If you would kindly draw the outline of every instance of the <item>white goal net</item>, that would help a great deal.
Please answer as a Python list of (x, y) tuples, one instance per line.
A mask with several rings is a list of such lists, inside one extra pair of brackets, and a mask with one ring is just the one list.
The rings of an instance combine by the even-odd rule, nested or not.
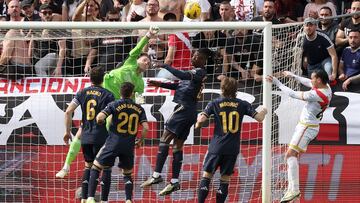
[[(82, 172), (85, 167), (81, 151), (70, 167), (70, 174), (65, 179), (56, 179), (55, 174), (62, 166), (69, 148), (63, 141), (64, 128), (64, 112), (76, 92), (90, 85), (89, 77), (83, 77), (89, 67), (102, 66), (109, 72), (124, 61), (147, 25), (135, 25), (125, 24), (124, 28), (113, 29), (117, 24), (106, 22), (98, 30), (83, 24), (63, 23), (65, 25), (53, 24), (45, 29), (44, 24), (34, 24), (23, 29), (9, 29), (10, 24), (2, 24), (1, 30), (2, 54), (1, 58), (0, 97), (0, 202), (76, 202), (78, 197), (77, 190), (81, 185)], [(175, 47), (174, 57), (170, 60), (172, 64), (188, 64), (190, 60), (188, 53), (199, 48), (209, 48), (213, 54), (208, 60), (208, 73), (202, 99), (198, 104), (198, 112), (205, 108), (208, 102), (220, 96), (220, 84), (218, 77), (224, 75), (237, 78), (239, 85), (237, 97), (252, 103), (255, 107), (264, 103), (264, 89), (263, 72), (277, 74), (285, 69), (301, 74), (301, 39), (296, 37), (301, 31), (301, 24), (284, 25), (273, 27), (271, 52), (272, 70), (265, 71), (263, 33), (264, 24), (232, 23), (221, 25), (207, 22), (199, 24), (197, 29), (185, 24), (176, 24), (177, 29), (170, 29), (169, 24), (160, 24), (161, 32), (158, 38), (152, 40), (145, 51), (156, 61), (167, 61), (171, 46)], [(211, 118), (201, 130), (191, 130), (184, 149), (184, 159), (180, 176), (181, 190), (166, 197), (158, 196), (159, 191), (165, 187), (164, 183), (145, 189), (140, 188), (140, 184), (153, 173), (158, 150), (159, 138), (164, 128), (164, 122), (170, 115), (175, 105), (172, 101), (174, 92), (163, 88), (145, 87), (143, 106), (151, 126), (144, 146), (136, 150), (134, 174), (134, 202), (197, 202), (197, 189), (202, 173), (202, 164), (215, 125)], [(263, 124), (258, 124), (253, 118), (245, 117), (242, 126), (240, 152), (229, 187), (228, 202), (260, 202), (264, 200), (262, 189), (263, 165)], [(265, 190), (271, 191), (266, 201), (278, 201), (287, 186), (286, 166), (283, 157), (286, 147), (286, 141), (291, 134), (293, 122), (290, 111), (282, 108), (288, 104), (286, 99), (281, 99), (281, 93), (272, 95), (272, 113), (270, 150), (271, 170), (265, 173), (271, 174), (271, 182)], [(118, 167), (113, 167), (109, 201), (123, 201), (125, 196), (122, 175)], [(215, 202), (220, 176), (217, 171), (213, 179), (207, 201)], [(170, 153), (162, 172), (162, 177), (168, 182), (171, 177), (171, 165), (172, 153)], [(144, 75), (144, 80), (156, 78), (166, 80), (167, 75), (159, 75), (159, 70), (149, 69)], [(72, 131), (74, 135), (81, 121), (81, 111), (79, 107), (73, 116)], [(296, 89), (297, 85), (281, 79), (289, 86)], [(12, 52), (10, 58), (4, 58), (9, 48)]]

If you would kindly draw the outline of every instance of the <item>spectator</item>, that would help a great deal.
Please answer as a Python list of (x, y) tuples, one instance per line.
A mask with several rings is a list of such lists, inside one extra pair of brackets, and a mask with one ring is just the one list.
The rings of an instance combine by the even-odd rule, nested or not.
[[(50, 38), (59, 35), (56, 30), (51, 30), (43, 29), (41, 36), (42, 40), (34, 40), (34, 57), (38, 60), (35, 64), (35, 70), (37, 76), (50, 76), (48, 75), (61, 76), (62, 74), (62, 68), (65, 57), (66, 49), (66, 40), (57, 40)], [(47, 4), (42, 4), (39, 9), (40, 9), (40, 16), (42, 21), (45, 22), (57, 21), (61, 21), (61, 15), (52, 12), (52, 7)]]
[(288, 23), (299, 22), (303, 21), (303, 18), (304, 8), (300, 2), (298, 1), (300, 0), (276, 0), (275, 3), (275, 7), (277, 19), (282, 23)]
[[(147, 47), (146, 45), (143, 51), (144, 52), (148, 53), (151, 59), (156, 60), (163, 60), (165, 56), (165, 48), (167, 41), (167, 37), (164, 35), (158, 35), (158, 37), (153, 39), (150, 39)], [(159, 15), (159, 1), (157, 0), (148, 0), (146, 7), (146, 17), (139, 22), (152, 22), (163, 21), (163, 20)], [(139, 38), (143, 36), (144, 36), (147, 31), (148, 30), (138, 30), (137, 36), (138, 34)]]
[(336, 10), (335, 6), (331, 1), (325, 0), (312, 0), (312, 1), (308, 3), (305, 7), (303, 18), (311, 17), (315, 19), (316, 19), (319, 17), (319, 13), (318, 13), (320, 9), (321, 8), (325, 6), (329, 7), (331, 9), (332, 15), (332, 16), (336, 16)]
[(359, 30), (352, 30), (349, 34), (349, 42), (350, 46), (346, 47), (343, 52), (342, 55), (339, 65), (339, 79), (343, 81), (344, 81), (342, 86), (345, 91), (349, 89), (349, 85), (352, 84), (358, 84), (360, 81), (360, 34)]
[(158, 14), (161, 19), (163, 19), (164, 15), (170, 12), (175, 14), (177, 17), (177, 21), (179, 21), (183, 19), (184, 14), (185, 0), (159, 0), (159, 12)]
[(246, 1), (240, 0), (231, 0), (230, 3), (230, 4), (234, 9), (234, 17), (236, 20), (243, 21), (251, 21), (254, 17), (258, 15), (258, 5), (255, 3), (262, 4), (264, 3), (262, 2), (257, 2), (254, 0), (244, 0)]
[[(257, 37), (256, 39), (250, 35), (246, 35), (247, 31), (245, 30), (236, 30), (233, 38), (228, 39), (226, 46), (226, 54), (229, 55), (232, 66), (227, 69), (222, 70), (225, 77), (226, 75), (237, 79), (255, 79), (257, 82), (262, 80), (260, 71), (262, 66), (262, 54), (259, 52), (261, 44)], [(222, 76), (217, 79), (220, 79), (224, 76)]]
[(335, 42), (336, 34), (338, 30), (338, 24), (332, 19), (325, 19), (323, 18), (328, 18), (332, 16), (331, 10), (329, 7), (325, 6), (326, 7), (322, 7), (319, 11), (319, 14), (321, 26), (320, 28), (322, 32), (326, 34), (330, 39), (334, 44)]
[(306, 65), (307, 72), (309, 77), (314, 70), (319, 69), (324, 69), (328, 73), (330, 81), (336, 80), (337, 72), (338, 60), (334, 45), (326, 34), (317, 31), (317, 21), (313, 18), (305, 18), (304, 25), (304, 29), (305, 35), (303, 45), (303, 56), (305, 57), (304, 62), (305, 67)]
[[(186, 70), (190, 70), (192, 69), (190, 65), (191, 61), (191, 54), (192, 46), (190, 40), (189, 34), (186, 32), (177, 32), (174, 34), (169, 34), (168, 37), (168, 48), (166, 57), (164, 63), (176, 69), (186, 71)], [(158, 73), (157, 77), (164, 78), (171, 80), (178, 80), (178, 79), (165, 69), (161, 69)], [(164, 21), (176, 21), (176, 15), (172, 13), (167, 13), (164, 17)]]
[(145, 2), (142, 0), (133, 0), (130, 6), (129, 11), (126, 18), (126, 21), (130, 22), (131, 21), (140, 21), (137, 19), (143, 19), (146, 15), (146, 2)]
[[(127, 58), (130, 51), (132, 47), (132, 37), (108, 37), (104, 38), (98, 38), (92, 43), (90, 52), (87, 58), (85, 67), (84, 72), (88, 74), (94, 61), (97, 61), (97, 64), (94, 66), (100, 66), (104, 67), (106, 71), (111, 71)], [(116, 22), (120, 22), (120, 14), (115, 10), (111, 10), (113, 11), (109, 11), (106, 17), (106, 21)], [(111, 32), (117, 32), (117, 30)]]
[[(84, 38), (78, 39), (79, 36), (83, 36), (87, 35), (96, 34), (99, 30), (87, 30), (81, 29), (83, 30), (72, 30), (72, 36), (73, 36), (71, 57), (68, 58), (66, 64), (66, 75), (82, 75), (84, 74), (83, 70), (86, 63), (86, 60), (91, 48), (91, 44), (93, 43), (94, 39), (90, 38)], [(96, 22), (101, 20), (97, 18), (99, 11), (99, 3), (95, 0), (85, 0), (77, 7), (73, 17), (72, 21), (84, 21), (91, 22), (95, 21)]]
[(41, 21), (41, 20), (40, 16), (38, 12), (34, 10), (34, 6), (32, 0), (23, 0), (20, 4), (22, 12), (22, 13), (24, 16), (23, 21)]
[(225, 51), (226, 40), (227, 38), (225, 34), (218, 30), (211, 30), (209, 31), (204, 31), (199, 33), (193, 38), (192, 42), (192, 46), (199, 49), (204, 48), (208, 49), (212, 51), (212, 53), (207, 60), (207, 71), (208, 77), (207, 77), (209, 81), (214, 81), (216, 77), (216, 72), (218, 69), (222, 71), (224, 69), (229, 70), (226, 56)]
[[(3, 43), (3, 50), (0, 59), (0, 77), (4, 77), (10, 79), (17, 79), (28, 76), (32, 76), (33, 70), (31, 64), (31, 54), (30, 43), (25, 40), (15, 40), (11, 38), (18, 37), (25, 38), (24, 34), (20, 30), (10, 29), (5, 35)], [(11, 22), (17, 22), (22, 20), (20, 15), (21, 13), (20, 8), (20, 4), (18, 0), (11, 0), (8, 4), (8, 14)]]
[(263, 13), (262, 15), (255, 17), (250, 21), (270, 21), (274, 24), (281, 24), (281, 22), (276, 18), (276, 14), (275, 5), (274, 1), (270, 0), (265, 0), (264, 2)]
[[(262, 80), (262, 60), (258, 60), (263, 58), (263, 56), (262, 52), (263, 48), (262, 44), (263, 40), (262, 38), (263, 34), (261, 29), (256, 29), (251, 32), (249, 32), (249, 34), (253, 34), (251, 41), (255, 45), (251, 46), (251, 51), (253, 59), (257, 60), (257, 64), (250, 64), (249, 68), (251, 68), (250, 74), (250, 78), (254, 78), (256, 82), (261, 82)], [(263, 14), (259, 16), (253, 18), (252, 21), (269, 21), (273, 23), (271, 24), (281, 24), (281, 23), (276, 17), (275, 3), (271, 0), (265, 0), (263, 6)], [(276, 44), (281, 44), (278, 39), (275, 38), (278, 36), (278, 33), (274, 33), (273, 41), (273, 45)]]
[[(338, 31), (336, 35), (336, 39), (335, 41), (336, 45), (339, 49), (338, 53), (341, 55), (342, 50), (349, 45), (348, 40), (348, 35), (351, 30), (358, 29), (360, 25), (360, 15), (358, 14), (354, 15), (352, 15), (351, 18), (346, 19), (342, 21), (339, 27)], [(353, 13), (360, 12), (360, 1), (353, 1), (351, 5), (351, 13)]]
[(100, 7), (100, 15), (102, 19), (105, 19), (109, 11), (116, 10), (119, 14), (121, 17), (122, 15), (126, 16), (123, 12), (121, 15), (121, 12), (125, 6), (129, 4), (129, 0), (101, 0)]
[(61, 16), (62, 10), (62, 1), (59, 5), (59, 2), (55, 0), (35, 0), (35, 10), (39, 11), (40, 10), (40, 6), (43, 4), (48, 4), (51, 8), (54, 14), (55, 13), (60, 14)]
[(72, 19), (76, 9), (79, 4), (80, 4), (81, 0), (64, 0), (63, 4), (62, 5), (62, 21), (68, 21)]
[[(220, 3), (219, 10), (220, 18), (215, 21), (221, 21), (225, 22), (230, 21), (236, 21), (235, 16), (234, 10), (231, 5), (229, 1), (223, 1)], [(223, 32), (227, 37), (231, 37), (233, 33), (234, 30), (224, 30), (220, 31)]]

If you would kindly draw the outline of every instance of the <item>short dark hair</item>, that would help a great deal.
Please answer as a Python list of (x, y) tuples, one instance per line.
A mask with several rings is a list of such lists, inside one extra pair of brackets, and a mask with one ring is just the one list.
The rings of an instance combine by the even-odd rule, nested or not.
[(95, 85), (101, 85), (103, 83), (103, 79), (105, 74), (103, 67), (95, 67), (90, 70), (90, 81)]
[(131, 98), (132, 95), (135, 87), (132, 83), (128, 82), (124, 82), (121, 86), (121, 90), (120, 91), (122, 98)]
[(226, 98), (236, 98), (237, 89), (238, 87), (238, 83), (236, 79), (231, 77), (225, 77), (225, 78), (221, 80), (221, 82), (220, 87), (222, 91), (222, 95)]
[(177, 19), (175, 14), (170, 12), (171, 13), (166, 13), (163, 18), (164, 21), (175, 20), (176, 22)]
[(316, 69), (311, 73), (315, 73), (315, 77), (318, 78), (320, 78), (321, 79), (323, 84), (328, 84), (329, 82), (329, 77), (326, 71), (325, 70), (320, 68), (321, 69)]
[(319, 11), (323, 9), (325, 9), (329, 10), (331, 15), (332, 15), (332, 11), (330, 7), (326, 6), (324, 6), (320, 8)]
[(213, 53), (210, 49), (206, 48), (201, 48), (197, 50), (199, 54), (203, 56), (205, 60), (206, 59), (207, 59), (211, 56), (212, 56)]
[(356, 27), (356, 28), (350, 30), (348, 33), (349, 34), (352, 32), (360, 32), (360, 29)]
[(120, 15), (120, 13), (116, 10), (114, 8), (110, 10), (106, 13), (106, 16), (111, 15)]

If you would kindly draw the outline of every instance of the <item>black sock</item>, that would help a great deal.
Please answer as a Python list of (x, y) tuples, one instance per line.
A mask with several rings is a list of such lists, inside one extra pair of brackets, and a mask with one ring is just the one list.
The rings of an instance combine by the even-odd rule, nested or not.
[(112, 168), (108, 168), (103, 170), (101, 181), (101, 201), (108, 201), (109, 191), (110, 193), (111, 179), (111, 173)]
[(200, 203), (204, 203), (207, 197), (209, 191), (210, 179), (208, 178), (202, 177), (198, 190), (198, 202)]
[(96, 190), (98, 182), (99, 175), (100, 171), (96, 169), (92, 168), (90, 172), (90, 177), (88, 191), (88, 197), (95, 197)]
[(181, 170), (183, 158), (183, 151), (177, 151), (173, 153), (173, 157), (172, 170), (172, 178), (174, 179), (178, 179), (179, 177), (180, 172)]
[(224, 203), (227, 197), (228, 193), (228, 187), (229, 183), (228, 182), (220, 181), (220, 185), (218, 190), (216, 194), (216, 203)]
[(159, 150), (157, 156), (155, 171), (156, 172), (161, 173), (162, 169), (164, 165), (168, 155), (169, 145), (165, 143), (161, 142), (159, 145)]
[(88, 168), (86, 167), (83, 172), (82, 183), (82, 188), (81, 192), (82, 191), (81, 195), (82, 199), (87, 199), (88, 195), (88, 185), (90, 174), (90, 168)]
[(133, 183), (132, 179), (131, 174), (125, 175), (124, 173), (124, 180), (125, 188), (125, 192), (126, 200), (132, 200), (133, 187)]

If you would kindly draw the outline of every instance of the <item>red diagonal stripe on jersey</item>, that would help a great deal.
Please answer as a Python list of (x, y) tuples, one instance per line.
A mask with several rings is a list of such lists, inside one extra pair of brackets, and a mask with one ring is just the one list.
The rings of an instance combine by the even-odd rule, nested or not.
[(323, 100), (322, 102), (318, 102), (320, 105), (323, 111), (326, 109), (329, 103), (329, 100), (325, 94), (316, 88), (313, 88), (316, 92), (319, 97)]

